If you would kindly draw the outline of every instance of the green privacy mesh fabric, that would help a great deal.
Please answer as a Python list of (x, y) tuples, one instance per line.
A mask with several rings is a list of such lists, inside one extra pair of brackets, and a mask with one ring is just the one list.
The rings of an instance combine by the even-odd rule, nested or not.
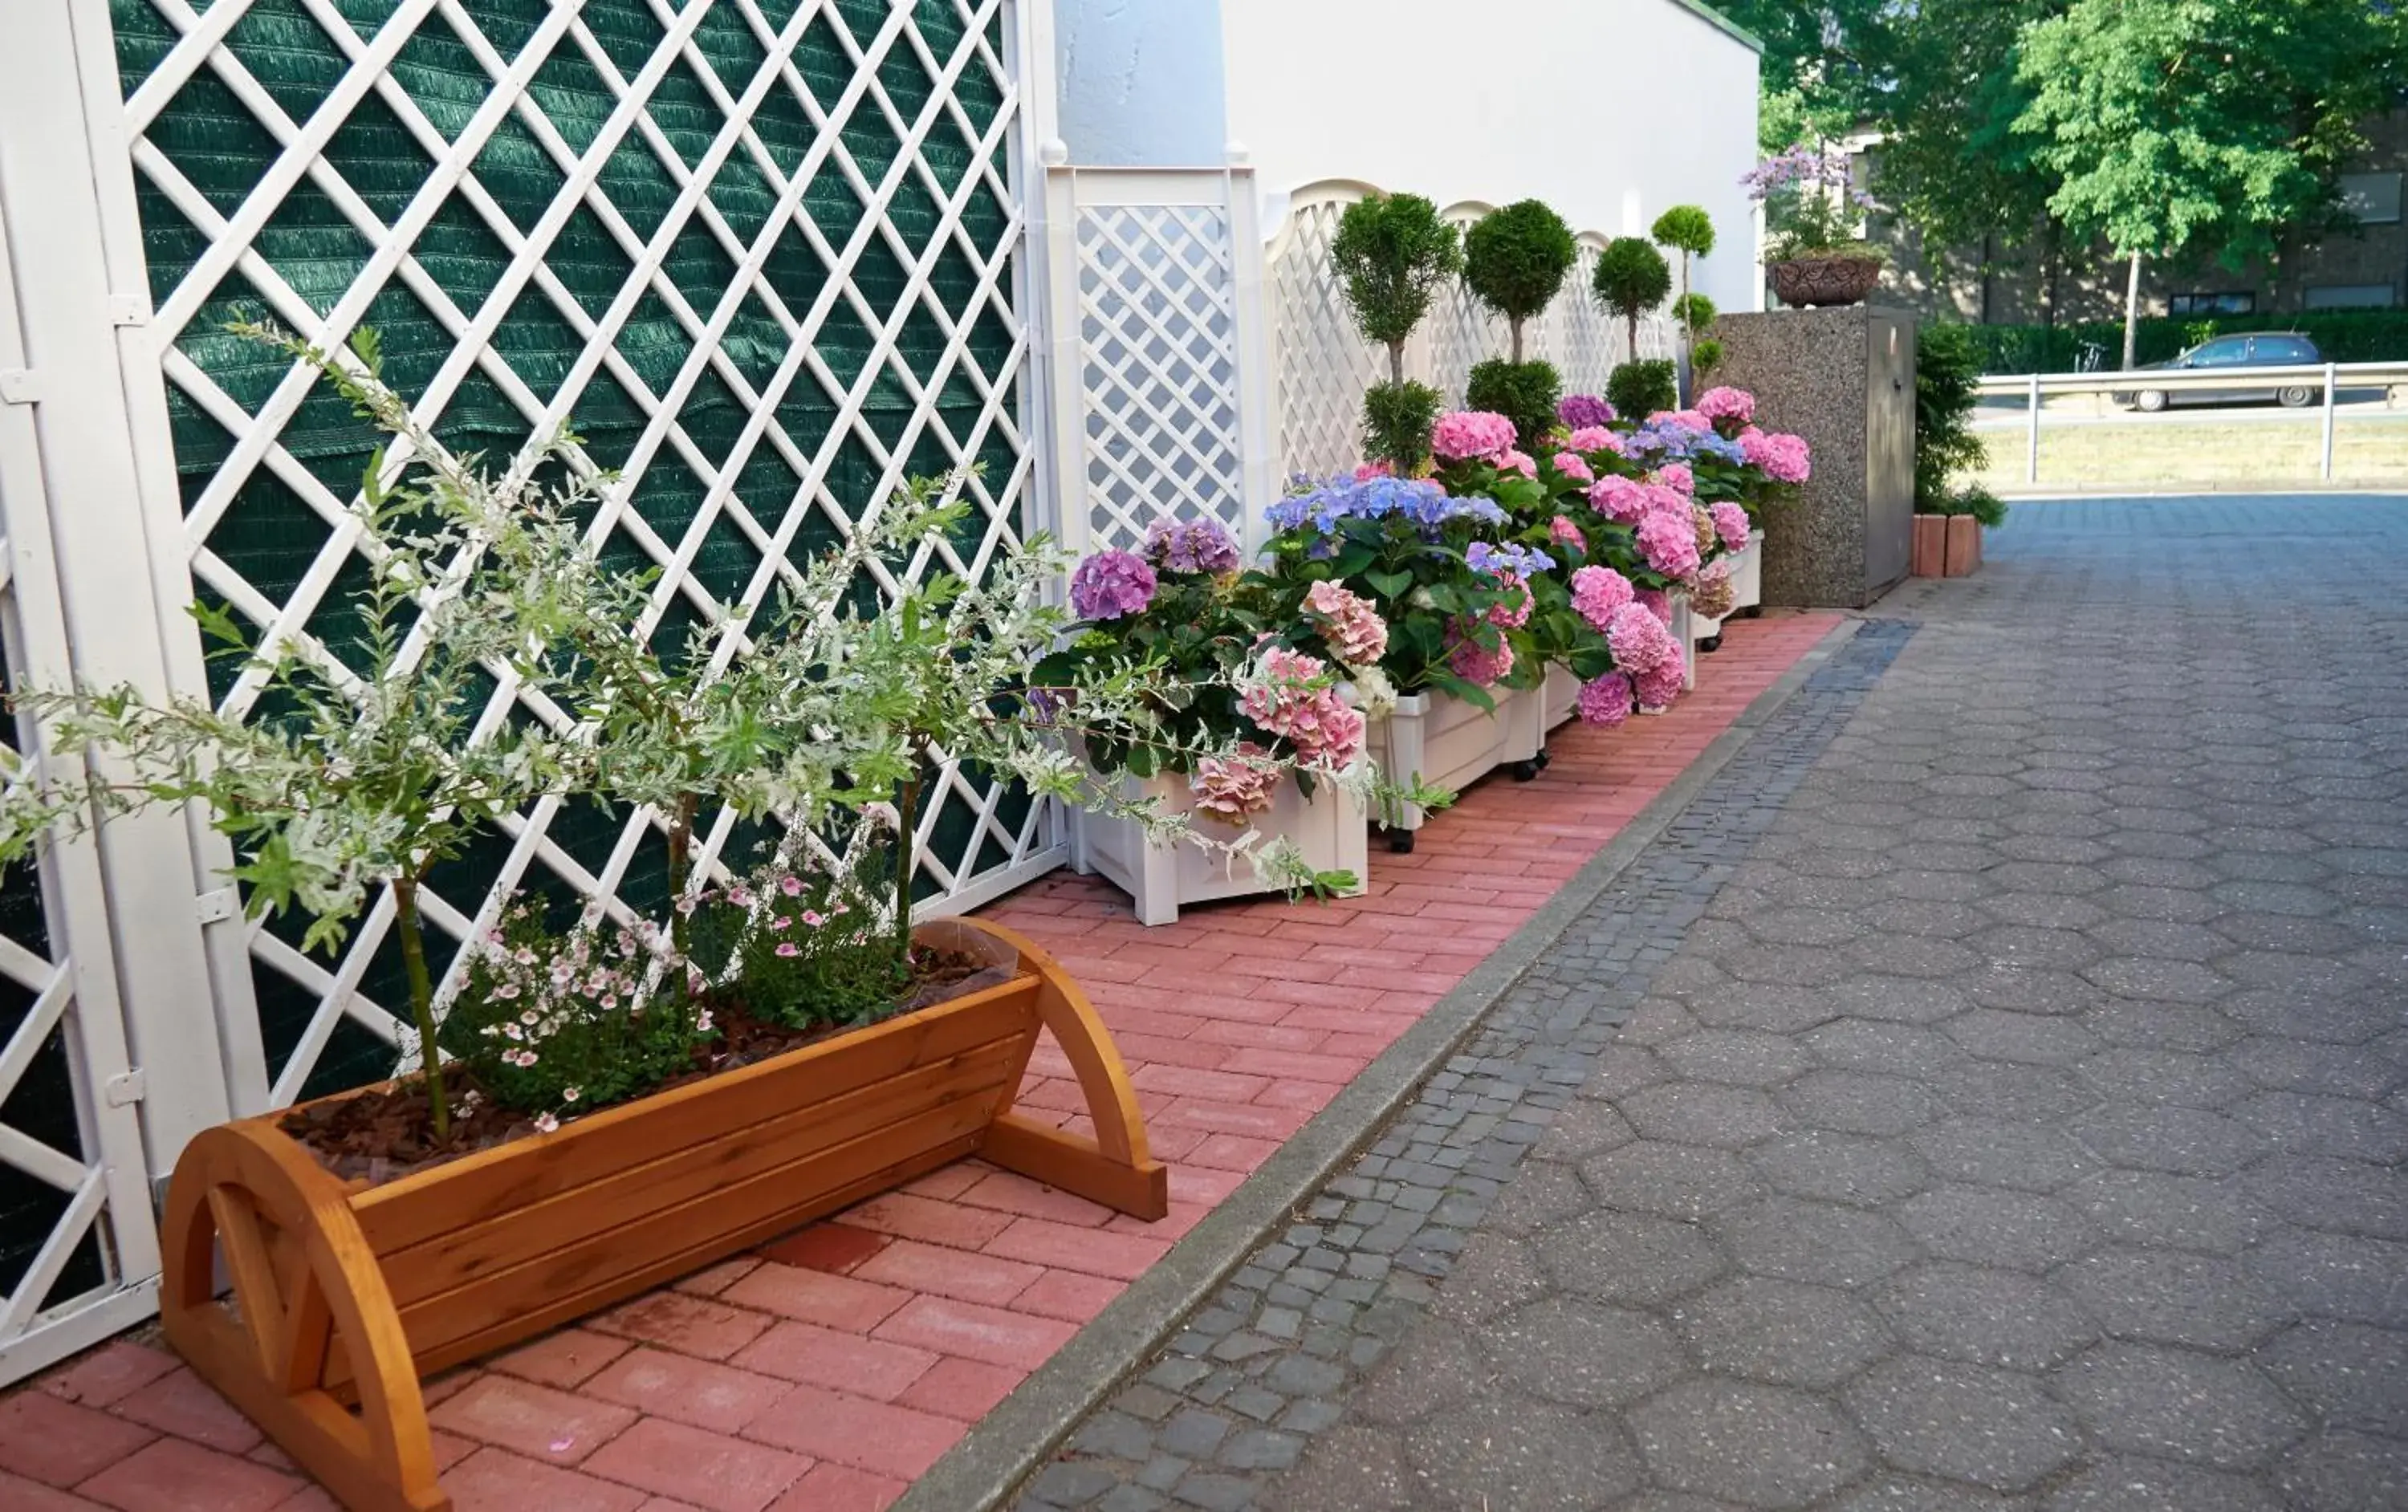
[[(704, 513), (715, 473), (757, 528), (719, 511), (694, 552), (693, 582), (723, 603), (754, 580), (770, 531), (812, 482), (848, 517), (872, 501), (890, 452), (911, 473), (982, 460), (997, 514), (1017, 511), (1019, 350), (1007, 259), (1018, 228), (1005, 182), (1005, 12), (1000, 4), (919, 0), (899, 14), (888, 0), (465, 1), (456, 19), (394, 0), (331, 0), (349, 32), (330, 31), (298, 0), (255, 0), (141, 130), (135, 161), (153, 304), (189, 303), (167, 365), (176, 455), (204, 596), (229, 598), (251, 620), (303, 604), (308, 627), (333, 639), (361, 565), (329, 558), (325, 496), (351, 495), (371, 448), (349, 408), (319, 386), (272, 433), (280, 455), (259, 460), (261, 417), (291, 378), (291, 364), (222, 329), (233, 319), (327, 317), (372, 289), (357, 321), (379, 331), (390, 382), (415, 400), (437, 393), (436, 431), (452, 448), (506, 456), (533, 434), (529, 415), (561, 396), (596, 462), (624, 471), (641, 526), (613, 535), (605, 554), (629, 566), (665, 565)], [(150, 0), (111, 0), (122, 82), (131, 99), (175, 51), (183, 30)], [(267, 968), (254, 973), (272, 1076), (300, 1049), (326, 986)], [(947, 792), (931, 848), (960, 881), (1012, 859), (961, 792)], [(391, 1050), (346, 1020), (317, 1057), (307, 1091), (331, 1091), (390, 1072)], [(599, 873), (621, 840), (624, 816), (566, 808), (546, 833), (579, 866)], [(487, 111), (499, 77), (529, 64), (527, 90), (427, 212), (440, 162)], [(471, 913), (509, 850), (501, 837), (432, 879), (437, 893)], [(661, 901), (663, 858), (646, 843), (619, 892), (636, 906)], [(370, 999), (400, 1001), (399, 949), (389, 939), (360, 977)], [(340, 121), (304, 173), (284, 141), (336, 115)], [(835, 522), (814, 508), (788, 550), (808, 556), (835, 538)], [(388, 228), (423, 215), (407, 248), (416, 271), (392, 269)], [(578, 168), (612, 132), (589, 194), (563, 196)], [(762, 397), (798, 344), (814, 356), (772, 402)], [(192, 286), (214, 247), (244, 247), (206, 290)], [(703, 611), (681, 597), (660, 633), (680, 639)], [(1018, 834), (1029, 807), (1016, 793), (1001, 804), (999, 822)], [(639, 258), (666, 234), (658, 282), (638, 275)], [(958, 545), (964, 562), (1004, 525), (982, 523)], [(566, 893), (567, 884), (538, 863), (523, 885)], [(725, 313), (714, 364), (696, 330)], [(380, 79), (358, 60), (397, 40)], [(831, 132), (859, 174), (856, 186), (821, 139)], [(515, 265), (527, 244), (541, 244), (540, 269)], [(763, 407), (770, 423), (757, 443), (743, 434)], [(838, 263), (866, 226), (870, 234), (849, 268)], [(675, 428), (648, 445), (656, 407)], [(779, 187), (810, 168), (791, 207)], [(731, 119), (752, 133), (725, 150)], [(222, 697), (237, 669), (213, 672)], [(679, 207), (697, 178), (701, 205)]]

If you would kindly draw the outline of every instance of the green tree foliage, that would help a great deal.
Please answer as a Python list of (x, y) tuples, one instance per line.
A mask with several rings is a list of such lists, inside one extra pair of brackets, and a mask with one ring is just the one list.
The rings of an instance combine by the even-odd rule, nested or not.
[(2402, 78), (2402, 21), (2396, 9), (2352, 0), (2075, 0), (2062, 14), (2029, 25), (2021, 34), (2017, 78), (2033, 93), (2014, 129), (2033, 141), (2032, 157), (2057, 178), (2048, 208), (2077, 234), (2100, 235), (2130, 263), (2125, 346), (2128, 364), (2135, 340), (2141, 260), (2213, 247), (2230, 264), (2274, 250), (2280, 232), (2329, 214), (2337, 168), (2361, 143), (2357, 122), (2392, 99)]
[(1671, 271), (1667, 258), (1644, 238), (1625, 235), (1610, 242), (1600, 254), (1593, 278), (1593, 290), (1611, 315), (1626, 320), (1629, 350), (1636, 354), (1638, 319), (1660, 306), (1671, 290)]
[(1443, 401), (1434, 389), (1405, 379), (1403, 363), (1404, 344), (1426, 315), (1439, 287), (1464, 269), (1464, 254), (1458, 232), (1427, 198), (1403, 194), (1372, 194), (1346, 208), (1330, 254), (1363, 336), (1388, 349), (1390, 378), (1366, 391), (1361, 435), (1367, 455), (1411, 473), (1426, 454), (1428, 431)]
[(1709, 215), (1700, 206), (1673, 206), (1658, 217), (1650, 230), (1656, 246), (1676, 250), (1680, 253), (1680, 294), (1672, 310), (1682, 328), (1684, 354), (1694, 372), (1696, 343), (1711, 326), (1715, 313), (1711, 300), (1691, 293), (1690, 259), (1709, 255), (1715, 245), (1715, 232)]
[(1518, 365), (1523, 358), (1523, 322), (1544, 310), (1559, 290), (1577, 258), (1574, 234), (1562, 217), (1542, 202), (1526, 199), (1490, 212), (1474, 224), (1465, 238), (1464, 279), (1478, 299), (1508, 319), (1512, 334), (1510, 359)]

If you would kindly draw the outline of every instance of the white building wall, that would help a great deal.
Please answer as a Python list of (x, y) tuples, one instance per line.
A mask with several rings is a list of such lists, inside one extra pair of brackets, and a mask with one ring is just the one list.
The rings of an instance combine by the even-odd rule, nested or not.
[[(1756, 161), (1757, 51), (1729, 30), (1679, 0), (1220, 0), (1230, 136), (1250, 149), (1267, 192), (1283, 192), (1321, 178), (1344, 178), (1426, 195), (1440, 204), (1543, 198), (1579, 230), (1642, 234), (1663, 208), (1686, 202), (1705, 207), (1718, 229), (1719, 250), (1697, 268), (1696, 286), (1727, 310), (1758, 307), (1753, 207), (1737, 181)], [(1122, 11), (1209, 11), (1214, 0), (1123, 0)]]
[[(1058, 128), (1074, 164), (1125, 167), (1192, 167), (1221, 165), (1228, 138), (1221, 7), (1217, 0), (1054, 0), (1054, 51), (1059, 87)], [(1348, 0), (1348, 4), (1378, 5), (1382, 0)]]

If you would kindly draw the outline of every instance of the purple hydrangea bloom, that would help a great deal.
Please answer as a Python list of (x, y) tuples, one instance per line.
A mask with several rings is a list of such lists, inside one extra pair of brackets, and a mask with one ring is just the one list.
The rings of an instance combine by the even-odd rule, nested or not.
[(1073, 574), (1070, 590), (1073, 611), (1085, 620), (1104, 620), (1141, 612), (1150, 603), (1158, 586), (1155, 571), (1136, 554), (1120, 550), (1105, 550), (1084, 559)]
[(1608, 402), (1595, 395), (1574, 394), (1562, 399), (1557, 407), (1557, 416), (1567, 428), (1575, 431), (1595, 427), (1603, 427), (1614, 421), (1616, 413)]
[(1188, 523), (1157, 519), (1149, 528), (1142, 548), (1143, 558), (1159, 569), (1184, 574), (1207, 573), (1215, 574), (1236, 570), (1241, 562), (1238, 545), (1224, 527), (1213, 520), (1202, 519)]
[(1525, 580), (1541, 572), (1553, 570), (1556, 563), (1547, 552), (1511, 543), (1499, 545), (1484, 542), (1473, 542), (1466, 549), (1466, 563), (1474, 571), (1495, 576), (1508, 575)]

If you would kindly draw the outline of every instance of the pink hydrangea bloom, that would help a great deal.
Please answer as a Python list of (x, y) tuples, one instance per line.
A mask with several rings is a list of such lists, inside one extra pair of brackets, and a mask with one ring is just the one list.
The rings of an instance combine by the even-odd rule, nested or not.
[(1638, 674), (1633, 679), (1637, 701), (1643, 709), (1659, 710), (1670, 707), (1684, 692), (1684, 674), (1681, 659), (1676, 655), (1670, 662), (1650, 671)]
[(1383, 460), (1358, 464), (1354, 475), (1355, 481), (1368, 481), (1371, 479), (1395, 476), (1393, 464)]
[(1511, 645), (1501, 641), (1494, 651), (1482, 647), (1476, 639), (1459, 637), (1449, 652), (1449, 663), (1455, 673), (1468, 681), (1482, 687), (1491, 686), (1511, 673), (1515, 662)]
[(1655, 589), (1643, 589), (1636, 592), (1635, 601), (1645, 608), (1660, 621), (1669, 627), (1671, 621), (1670, 598), (1666, 591)]
[(1670, 663), (1678, 665), (1683, 652), (1664, 621), (1640, 603), (1633, 602), (1613, 612), (1604, 631), (1617, 667), (1637, 677)]
[(1240, 742), (1229, 757), (1201, 757), (1188, 781), (1197, 812), (1234, 825), (1271, 808), (1283, 771), (1265, 749), (1251, 742)]
[(1576, 450), (1568, 449), (1556, 452), (1553, 459), (1554, 465), (1562, 474), (1580, 482), (1586, 483), (1595, 480), (1595, 472), (1585, 459)]
[(1695, 408), (1657, 411), (1649, 417), (1647, 423), (1651, 426), (1679, 426), (1699, 432), (1711, 431), (1713, 427), (1707, 417)]
[(1736, 608), (1737, 589), (1733, 574), (1735, 563), (1726, 559), (1706, 566), (1692, 582), (1689, 592), (1692, 613), (1705, 619), (1718, 620)]
[(1072, 576), (1070, 593), (1073, 610), (1080, 618), (1090, 620), (1109, 620), (1141, 612), (1151, 601), (1158, 585), (1154, 569), (1136, 554), (1120, 550), (1105, 550), (1093, 555), (1082, 562)]
[(1651, 510), (1637, 525), (1637, 543), (1650, 568), (1664, 577), (1682, 580), (1697, 572), (1701, 563), (1695, 530), (1685, 505), (1678, 513), (1669, 510)]
[(1812, 476), (1808, 444), (1800, 437), (1791, 435), (1763, 432), (1751, 428), (1742, 432), (1740, 437), (1746, 462), (1757, 467), (1775, 481), (1790, 484), (1802, 484)]
[(1721, 544), (1719, 533), (1711, 513), (1705, 506), (1693, 505), (1691, 512), (1696, 543), (1701, 559), (1717, 550)]
[(1710, 506), (1710, 513), (1726, 549), (1735, 552), (1744, 550), (1750, 538), (1751, 522), (1745, 509), (1738, 503), (1724, 501)]
[(1240, 709), (1259, 727), (1291, 741), (1305, 763), (1343, 770), (1362, 755), (1365, 718), (1343, 701), (1321, 659), (1271, 646), (1240, 688)]
[(1693, 497), (1695, 492), (1695, 481), (1693, 469), (1687, 464), (1672, 463), (1660, 467), (1649, 476), (1649, 481), (1675, 492), (1686, 497)]
[(1356, 667), (1376, 664), (1386, 651), (1389, 629), (1369, 601), (1333, 581), (1320, 581), (1308, 588), (1303, 607), (1321, 629), (1331, 649), (1340, 661)]
[(1623, 442), (1617, 434), (1600, 425), (1575, 429), (1570, 434), (1566, 444), (1570, 450), (1583, 453), (1610, 452), (1620, 456), (1624, 450)]
[(1502, 415), (1484, 411), (1458, 411), (1442, 416), (1433, 427), (1431, 442), (1434, 453), (1444, 461), (1497, 458), (1512, 449), (1516, 437), (1512, 422)]
[(1612, 727), (1622, 723), (1630, 716), (1634, 689), (1629, 678), (1621, 672), (1612, 672), (1583, 685), (1576, 699), (1579, 716), (1584, 722)]
[(1549, 531), (1551, 540), (1559, 545), (1585, 549), (1585, 538), (1576, 523), (1565, 516), (1557, 515), (1551, 521)]
[(1509, 448), (1497, 457), (1495, 464), (1501, 470), (1518, 473), (1527, 478), (1536, 479), (1538, 467), (1534, 459), (1526, 453)]
[(1698, 413), (1713, 421), (1729, 421), (1744, 425), (1753, 421), (1756, 402), (1751, 392), (1727, 386), (1719, 386), (1707, 391), (1697, 399), (1695, 407)]
[(1620, 523), (1636, 525), (1650, 510), (1650, 496), (1646, 486), (1633, 479), (1618, 476), (1609, 476), (1598, 479), (1586, 491), (1591, 506)]
[(1575, 570), (1570, 580), (1572, 606), (1583, 618), (1601, 631), (1608, 628), (1615, 613), (1634, 601), (1634, 590), (1627, 578), (1611, 567), (1590, 565)]
[(1534, 597), (1521, 577), (1510, 572), (1498, 574), (1498, 586), (1506, 596), (1487, 609), (1485, 618), (1489, 623), (1507, 629), (1519, 628), (1527, 623), (1534, 606)]

